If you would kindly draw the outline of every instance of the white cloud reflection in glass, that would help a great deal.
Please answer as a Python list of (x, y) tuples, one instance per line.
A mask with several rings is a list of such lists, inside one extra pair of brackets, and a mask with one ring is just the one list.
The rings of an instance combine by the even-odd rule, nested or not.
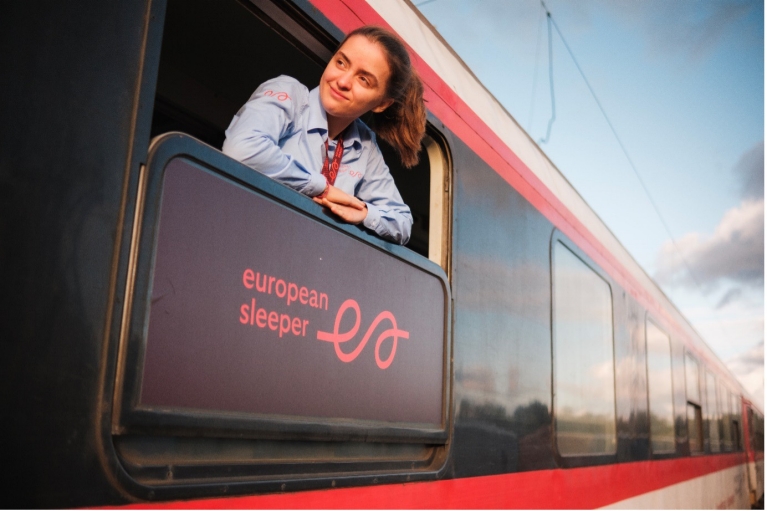
[(555, 242), (553, 253), (553, 333), (556, 435), (558, 450), (562, 456), (612, 454), (616, 452), (616, 438), (612, 306), (610, 287), (607, 282), (560, 242)]

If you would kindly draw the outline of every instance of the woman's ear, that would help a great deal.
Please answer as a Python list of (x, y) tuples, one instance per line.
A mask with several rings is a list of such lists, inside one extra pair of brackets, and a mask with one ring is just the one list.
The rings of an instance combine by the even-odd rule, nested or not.
[(374, 113), (380, 113), (387, 109), (392, 103), (393, 105), (394, 100), (390, 98), (384, 98), (378, 106), (374, 107), (371, 111)]

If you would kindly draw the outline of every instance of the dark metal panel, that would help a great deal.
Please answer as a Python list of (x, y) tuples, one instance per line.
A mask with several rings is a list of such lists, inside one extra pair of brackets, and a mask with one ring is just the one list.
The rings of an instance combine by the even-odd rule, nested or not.
[(454, 209), (452, 271), (454, 306), (454, 391), (455, 425), (451, 464), (452, 476), (459, 477), (548, 468), (554, 466), (551, 441), (551, 360), (549, 248), (552, 225), (483, 161), (459, 141), (451, 139), (454, 165)]
[(134, 141), (132, 127), (135, 119), (149, 3), (87, 0), (76, 2), (15, 2), (3, 8), (0, 35), (2, 77), (0, 149), (0, 286), (7, 291), (3, 309), (8, 320), (3, 323), (2, 409), (13, 410), (4, 421), (3, 463), (13, 466), (4, 503), (10, 507), (69, 507), (123, 500), (111, 486), (98, 454), (101, 372), (106, 358), (103, 343), (109, 320), (115, 247), (118, 240), (127, 163)]

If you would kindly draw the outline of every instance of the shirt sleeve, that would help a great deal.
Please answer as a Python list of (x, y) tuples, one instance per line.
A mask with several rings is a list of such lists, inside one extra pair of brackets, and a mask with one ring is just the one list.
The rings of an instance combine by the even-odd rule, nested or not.
[(281, 139), (302, 128), (295, 123), (308, 104), (308, 94), (306, 88), (295, 80), (286, 77), (270, 80), (262, 84), (235, 116), (225, 133), (226, 138), (222, 148), (223, 153), (260, 172), (308, 196), (314, 196), (322, 193), (326, 185), (325, 178), (320, 174), (309, 170), (292, 156), (283, 152), (279, 144)]
[(413, 219), (410, 209), (403, 201), (374, 138), (369, 151), (369, 158), (366, 172), (359, 185), (356, 196), (367, 204), (368, 213), (362, 224), (377, 233), (382, 238), (404, 245), (409, 241), (413, 223)]

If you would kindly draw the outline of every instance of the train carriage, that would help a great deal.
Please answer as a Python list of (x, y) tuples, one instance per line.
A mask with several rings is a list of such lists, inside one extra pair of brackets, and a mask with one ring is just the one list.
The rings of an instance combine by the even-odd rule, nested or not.
[[(764, 502), (763, 412), (691, 326), (536, 145), (407, 0), (145, 0), (133, 2), (15, 3), (3, 15), (2, 115), (2, 285), (7, 290), (2, 379), (8, 507), (491, 508), (744, 508)], [(407, 43), (425, 87), (429, 121), (417, 168), (400, 169), (390, 147), (381, 149), (416, 223), (408, 246), (394, 246), (357, 227), (339, 223), (313, 202), (220, 153), (226, 126), (259, 83), (285, 73), (312, 87), (344, 34), (366, 23), (389, 27)]]

